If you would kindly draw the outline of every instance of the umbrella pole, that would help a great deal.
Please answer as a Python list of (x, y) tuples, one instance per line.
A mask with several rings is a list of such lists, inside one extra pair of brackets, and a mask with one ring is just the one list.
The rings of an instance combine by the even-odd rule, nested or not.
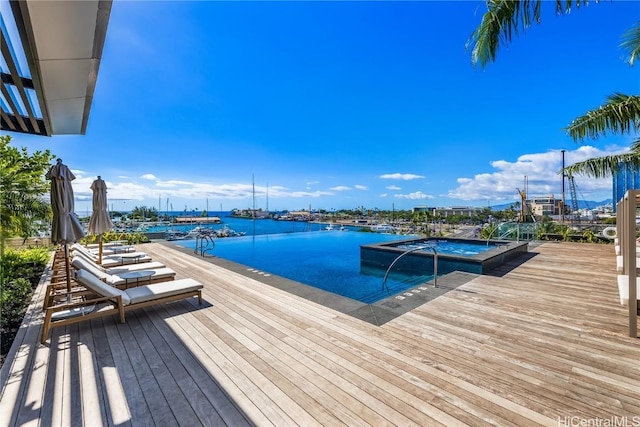
[(70, 269), (69, 256), (68, 246), (65, 242), (64, 246), (65, 262), (66, 276), (67, 286), (67, 290), (69, 293), (69, 297), (70, 299), (71, 285), (71, 273)]
[(103, 254), (103, 249), (102, 234), (99, 234), (98, 236), (99, 250), (98, 262), (101, 266), (102, 262)]

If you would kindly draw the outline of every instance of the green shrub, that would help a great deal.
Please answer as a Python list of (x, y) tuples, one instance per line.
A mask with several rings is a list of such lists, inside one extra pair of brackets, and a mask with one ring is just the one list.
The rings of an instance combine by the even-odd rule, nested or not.
[(25, 309), (29, 302), (33, 289), (39, 281), (40, 276), (50, 257), (49, 251), (45, 248), (35, 248), (23, 250), (6, 250), (0, 261), (0, 328), (15, 328), (20, 325)]
[[(110, 231), (102, 234), (102, 242), (106, 243), (114, 241), (122, 241), (128, 244), (137, 244), (149, 242), (148, 237), (144, 233), (138, 232), (120, 232)], [(94, 244), (98, 242), (98, 235), (87, 235), (79, 242), (82, 244)]]
[(5, 282), (18, 278), (32, 278), (36, 272), (41, 272), (44, 268), (49, 260), (50, 254), (49, 250), (45, 248), (34, 248), (30, 249), (17, 250), (7, 249), (0, 260), (0, 285), (4, 285)]
[(32, 286), (30, 281), (24, 278), (18, 278), (3, 283), (0, 295), (0, 301), (1, 307), (0, 312), (0, 328), (17, 328), (20, 324), (24, 315), (24, 312), (29, 302), (32, 291)]

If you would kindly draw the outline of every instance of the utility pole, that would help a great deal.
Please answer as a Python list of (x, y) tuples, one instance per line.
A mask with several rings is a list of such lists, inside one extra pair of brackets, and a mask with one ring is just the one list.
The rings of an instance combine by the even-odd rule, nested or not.
[(565, 207), (566, 203), (565, 196), (565, 153), (565, 149), (561, 150), (562, 156), (562, 197), (561, 216), (561, 220), (564, 224), (565, 216)]

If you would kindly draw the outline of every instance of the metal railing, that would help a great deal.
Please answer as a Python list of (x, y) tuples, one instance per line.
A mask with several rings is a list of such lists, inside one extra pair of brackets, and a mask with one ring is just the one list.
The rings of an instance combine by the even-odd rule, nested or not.
[(388, 294), (389, 290), (386, 284), (388, 276), (390, 272), (392, 267), (403, 257), (408, 254), (419, 250), (430, 249), (434, 252), (434, 287), (437, 287), (437, 273), (438, 257), (438, 253), (433, 246), (421, 246), (414, 248), (410, 249), (399, 255), (389, 266), (385, 273), (383, 280), (383, 290), (384, 288)]
[(214, 249), (215, 245), (214, 237), (207, 234), (198, 234), (196, 237), (196, 242), (194, 250), (194, 254), (195, 253), (203, 257), (205, 256), (206, 252)]

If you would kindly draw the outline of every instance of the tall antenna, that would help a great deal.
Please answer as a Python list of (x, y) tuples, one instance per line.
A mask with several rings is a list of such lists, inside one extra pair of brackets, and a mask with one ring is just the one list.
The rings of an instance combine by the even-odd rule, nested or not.
[(269, 194), (268, 190), (269, 190), (268, 182), (267, 181), (266, 188), (266, 208), (267, 214), (269, 211), (269, 197), (268, 199)]
[(251, 216), (254, 220), (255, 219), (256, 215), (256, 183), (253, 174), (251, 174), (251, 192), (253, 203), (253, 205), (251, 211)]
[(563, 223), (565, 219), (564, 215), (565, 211), (565, 176), (566, 178), (565, 169), (565, 149), (561, 150), (562, 156), (562, 200), (561, 219)]

